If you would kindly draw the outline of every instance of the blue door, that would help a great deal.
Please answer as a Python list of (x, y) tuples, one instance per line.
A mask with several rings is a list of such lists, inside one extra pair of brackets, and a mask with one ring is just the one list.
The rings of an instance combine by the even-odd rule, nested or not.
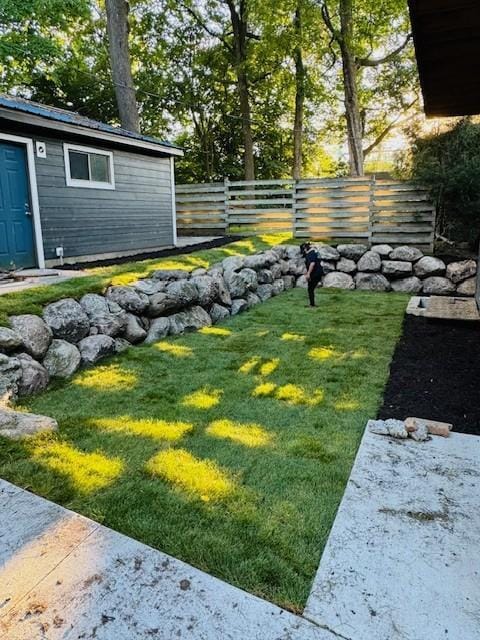
[(0, 268), (7, 269), (15, 269), (23, 267), (32, 267), (36, 265), (33, 235), (33, 227), (30, 203), (26, 153), (24, 146), (10, 143), (0, 142)]

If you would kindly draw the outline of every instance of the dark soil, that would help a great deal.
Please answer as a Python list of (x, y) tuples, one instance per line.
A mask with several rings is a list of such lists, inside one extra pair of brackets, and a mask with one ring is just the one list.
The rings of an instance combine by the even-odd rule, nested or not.
[(433, 419), (452, 423), (454, 431), (480, 435), (480, 324), (459, 322), (433, 320), (407, 315), (404, 321), (402, 337), (397, 345), (391, 366), (390, 375), (385, 391), (383, 405), (379, 411), (379, 418), (396, 418), (402, 420), (409, 416)]
[(229, 243), (242, 239), (242, 236), (226, 236), (206, 242), (189, 245), (184, 247), (172, 248), (153, 252), (149, 252), (116, 258), (80, 263), (76, 263), (72, 265), (68, 265), (67, 268), (73, 270), (77, 270), (122, 264), (134, 261), (139, 261), (187, 254), (202, 250), (209, 249), (222, 246)]

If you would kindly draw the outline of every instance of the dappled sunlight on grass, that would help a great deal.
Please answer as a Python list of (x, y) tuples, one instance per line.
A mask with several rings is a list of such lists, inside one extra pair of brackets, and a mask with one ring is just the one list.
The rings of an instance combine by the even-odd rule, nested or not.
[(87, 494), (105, 488), (118, 478), (123, 470), (124, 464), (120, 458), (110, 458), (98, 453), (85, 453), (67, 443), (55, 441), (43, 441), (32, 445), (32, 456), (34, 460), (53, 471), (65, 475), (77, 491)]
[(263, 376), (267, 376), (274, 372), (278, 367), (280, 360), (279, 358), (275, 358), (263, 363), (260, 367), (260, 374)]
[(220, 327), (202, 327), (199, 331), (199, 333), (206, 335), (224, 336), (228, 336), (232, 335), (232, 331), (228, 329)]
[(275, 391), (275, 397), (279, 400), (285, 401), (287, 404), (296, 405), (303, 405), (314, 406), (320, 404), (324, 398), (324, 391), (318, 388), (311, 393), (306, 392), (302, 387), (292, 384), (285, 384), (287, 385), (279, 386)]
[(110, 364), (112, 365), (98, 366), (93, 369), (88, 369), (80, 374), (73, 380), (73, 384), (92, 389), (116, 391), (130, 389), (137, 383), (138, 379), (137, 375), (117, 364)]
[(234, 442), (239, 443), (248, 447), (257, 447), (266, 446), (271, 440), (270, 434), (257, 424), (245, 424), (225, 419), (212, 422), (206, 429), (206, 434), (219, 438), (229, 439)]
[(312, 358), (320, 361), (340, 357), (342, 354), (337, 351), (333, 348), (329, 347), (315, 347), (308, 352), (308, 356)]
[(206, 410), (218, 405), (222, 394), (222, 390), (214, 389), (201, 389), (190, 394), (184, 397), (181, 403), (183, 406), (196, 409)]
[(265, 382), (257, 385), (251, 394), (255, 397), (263, 397), (271, 395), (275, 389), (277, 385), (273, 383), (269, 382)]
[(356, 410), (360, 408), (360, 403), (354, 400), (342, 399), (334, 402), (334, 408), (338, 411), (351, 411)]
[(181, 358), (189, 357), (193, 355), (193, 350), (189, 347), (175, 343), (165, 342), (167, 341), (162, 341), (154, 344), (155, 347), (162, 352), (172, 355), (176, 357)]
[(253, 356), (255, 357), (250, 358), (243, 364), (239, 367), (238, 371), (245, 374), (251, 373), (260, 362), (261, 358), (257, 356)]
[(274, 246), (285, 242), (292, 239), (292, 235), (289, 233), (279, 233), (275, 234), (264, 234), (257, 236), (261, 241), (271, 246)]
[(146, 469), (152, 474), (163, 478), (177, 487), (197, 497), (206, 502), (220, 500), (226, 497), (234, 491), (234, 484), (227, 474), (222, 470), (211, 460), (200, 460), (184, 449), (168, 449), (159, 453), (147, 463)]
[(101, 418), (92, 420), (93, 425), (107, 431), (119, 432), (173, 442), (177, 441), (186, 435), (192, 433), (194, 429), (193, 423), (172, 421), (159, 420), (147, 418), (143, 419), (135, 419), (127, 415), (113, 418)]
[(267, 330), (262, 330), (255, 333), (255, 336), (259, 337), (263, 337), (267, 336), (270, 332)]
[(300, 342), (305, 340), (305, 336), (299, 334), (286, 332), (286, 333), (282, 333), (281, 340), (285, 341), (289, 341)]

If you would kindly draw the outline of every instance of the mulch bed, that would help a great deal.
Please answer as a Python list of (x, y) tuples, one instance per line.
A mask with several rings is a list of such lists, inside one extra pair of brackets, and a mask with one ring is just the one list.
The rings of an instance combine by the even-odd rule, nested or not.
[(480, 435), (480, 324), (434, 320), (407, 315), (404, 321), (402, 337), (397, 345), (391, 366), (390, 375), (385, 391), (383, 404), (377, 417), (404, 419), (409, 416), (428, 418), (452, 423), (454, 431)]

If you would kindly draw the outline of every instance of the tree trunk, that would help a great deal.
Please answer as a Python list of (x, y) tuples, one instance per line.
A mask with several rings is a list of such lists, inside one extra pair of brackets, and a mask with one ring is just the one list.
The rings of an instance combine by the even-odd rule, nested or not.
[(296, 39), (296, 46), (294, 51), (295, 71), (295, 109), (293, 139), (294, 146), (293, 169), (293, 180), (300, 180), (302, 173), (302, 159), (303, 126), (305, 91), (305, 70), (303, 62), (302, 47), (302, 25), (301, 6), (299, 1), (297, 5), (294, 20), (294, 28)]
[(227, 2), (230, 12), (233, 35), (233, 62), (237, 80), (237, 88), (239, 99), (239, 104), (242, 123), (242, 131), (244, 150), (244, 164), (245, 180), (255, 180), (254, 152), (253, 137), (251, 123), (251, 115), (248, 78), (246, 66), (247, 62), (247, 32), (248, 28), (247, 17), (247, 9), (246, 5), (248, 0), (240, 0), (240, 9), (238, 12), (233, 0), (227, 0)]
[(128, 2), (124, 0), (106, 0), (107, 26), (111, 66), (117, 104), (122, 127), (130, 131), (139, 132), (139, 119), (131, 68), (131, 64), (128, 45)]
[(353, 43), (353, 23), (352, 0), (340, 0), (340, 17), (341, 33), (340, 46), (342, 58), (342, 65), (348, 140), (350, 175), (355, 176), (364, 176), (363, 140), (363, 129), (359, 103), (357, 82), (358, 78), (358, 69), (352, 47)]

